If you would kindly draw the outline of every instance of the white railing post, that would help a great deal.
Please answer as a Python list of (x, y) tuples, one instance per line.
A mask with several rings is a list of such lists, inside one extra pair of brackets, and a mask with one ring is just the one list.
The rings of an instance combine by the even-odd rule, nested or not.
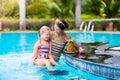
[(78, 30), (82, 31), (84, 28), (84, 32), (87, 31), (93, 31), (94, 29), (94, 23), (91, 21), (88, 22), (88, 26), (87, 23), (83, 21), (80, 26), (80, 29)]
[(89, 31), (92, 23), (92, 21), (89, 21), (88, 24), (87, 31)]
[(80, 31), (81, 31), (85, 22), (83, 21), (80, 26)]
[(85, 23), (84, 32), (87, 30), (87, 23)]
[(91, 31), (94, 31), (94, 23), (92, 23), (92, 26)]

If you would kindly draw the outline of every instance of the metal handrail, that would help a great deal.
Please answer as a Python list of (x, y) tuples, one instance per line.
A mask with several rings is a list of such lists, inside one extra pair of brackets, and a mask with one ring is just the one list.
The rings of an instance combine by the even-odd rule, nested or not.
[[(84, 21), (83, 21), (80, 26), (80, 31), (82, 31), (84, 27), (84, 33), (86, 31), (93, 31), (94, 29), (94, 23), (91, 21), (88, 22), (88, 26), (87, 23)], [(90, 29), (91, 27), (91, 30)]]

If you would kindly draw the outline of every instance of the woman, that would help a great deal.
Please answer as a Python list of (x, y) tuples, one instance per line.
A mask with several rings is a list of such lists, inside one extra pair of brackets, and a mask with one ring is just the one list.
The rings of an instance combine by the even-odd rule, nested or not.
[[(61, 53), (63, 50), (67, 42), (67, 40), (71, 38), (71, 37), (64, 32), (65, 29), (68, 28), (68, 24), (63, 20), (61, 20), (57, 19), (54, 25), (54, 30), (51, 34), (51, 45), (52, 49), (51, 50), (51, 54), (52, 54), (54, 59), (57, 60), (59, 60)], [(78, 57), (81, 57), (80, 53), (84, 53), (86, 51), (79, 46), (79, 45), (74, 42), (74, 45), (79, 51)]]

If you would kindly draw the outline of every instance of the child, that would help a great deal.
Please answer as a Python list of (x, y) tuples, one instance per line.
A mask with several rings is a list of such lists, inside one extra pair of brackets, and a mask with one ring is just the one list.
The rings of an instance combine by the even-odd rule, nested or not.
[(45, 66), (49, 69), (47, 70), (53, 70), (51, 66), (52, 65), (57, 65), (57, 64), (52, 57), (51, 53), (50, 52), (50, 31), (49, 27), (45, 26), (42, 26), (38, 33), (40, 38), (41, 39), (36, 42), (34, 47), (32, 59), (33, 63), (41, 67)]

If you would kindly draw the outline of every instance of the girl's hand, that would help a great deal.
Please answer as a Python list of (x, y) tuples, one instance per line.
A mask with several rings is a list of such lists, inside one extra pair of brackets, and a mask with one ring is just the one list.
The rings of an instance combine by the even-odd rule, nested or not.
[(50, 58), (50, 62), (54, 65), (58, 66), (58, 65), (55, 60), (51, 59)]
[(33, 65), (35, 61), (35, 58), (32, 57), (31, 62)]

